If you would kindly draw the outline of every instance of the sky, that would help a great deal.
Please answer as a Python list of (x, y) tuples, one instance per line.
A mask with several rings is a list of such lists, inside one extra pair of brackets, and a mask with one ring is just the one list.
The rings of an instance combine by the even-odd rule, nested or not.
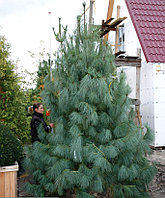
[[(89, 7), (90, 0), (0, 0), (0, 35), (5, 35), (7, 40), (11, 45), (11, 49), (12, 59), (17, 65), (19, 71), (22, 68), (27, 70), (31, 72), (36, 70), (36, 66), (34, 62), (40, 58), (39, 53), (45, 49), (45, 53), (49, 53), (53, 54), (57, 48), (58, 45), (53, 34), (52, 27), (54, 27), (56, 32), (58, 32), (58, 25), (59, 17), (61, 17), (61, 21), (64, 26), (68, 25), (69, 32), (72, 32), (76, 26), (76, 19), (77, 15), (81, 15), (83, 12), (83, 2), (87, 3), (86, 4), (86, 8)], [(109, 0), (96, 0), (93, 17), (94, 17), (95, 24), (101, 24), (102, 20), (106, 20), (107, 13)], [(89, 15), (89, 11), (85, 13), (87, 18)], [(31, 58), (30, 54), (34, 54), (35, 58)], [(51, 14), (47, 13), (51, 12)]]

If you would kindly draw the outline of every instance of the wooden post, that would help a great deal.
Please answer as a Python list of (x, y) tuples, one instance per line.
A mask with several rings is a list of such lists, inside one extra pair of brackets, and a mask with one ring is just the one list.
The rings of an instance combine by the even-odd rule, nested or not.
[[(118, 51), (119, 43), (119, 26), (117, 26), (116, 29), (115, 44), (115, 55)], [(120, 16), (120, 7), (118, 4), (117, 9), (117, 20)]]
[(141, 48), (137, 48), (137, 55), (141, 60)]
[(91, 26), (91, 25), (93, 22), (93, 5), (95, 1), (96, 0), (90, 0), (90, 5), (89, 18), (89, 30)]
[[(105, 20), (110, 20), (108, 19), (112, 18), (113, 7), (114, 5), (114, 0), (109, 0), (109, 3), (107, 15), (107, 19)], [(104, 40), (105, 42), (109, 40), (108, 39), (109, 33), (108, 33), (104, 36)]]
[[(136, 98), (140, 100), (140, 81), (141, 67), (136, 67)], [(141, 60), (141, 50), (139, 47), (137, 50), (137, 55)]]
[[(136, 100), (137, 98), (140, 102), (140, 79), (141, 71), (141, 67), (136, 67)], [(136, 123), (138, 124), (139, 122), (140, 126), (142, 125), (140, 111), (140, 104), (135, 106), (135, 110), (137, 115)], [(139, 47), (137, 50), (137, 55), (140, 59), (141, 57), (141, 50)]]
[[(140, 100), (140, 79), (141, 67), (136, 67), (136, 98)], [(141, 50), (139, 47), (137, 50), (137, 55), (140, 59), (141, 57)]]

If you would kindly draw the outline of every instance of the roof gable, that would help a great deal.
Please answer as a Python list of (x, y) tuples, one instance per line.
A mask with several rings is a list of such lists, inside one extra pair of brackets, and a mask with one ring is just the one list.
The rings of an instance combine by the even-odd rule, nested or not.
[(165, 63), (165, 0), (125, 0), (128, 10), (132, 20), (134, 26), (145, 56), (147, 62), (164, 63)]

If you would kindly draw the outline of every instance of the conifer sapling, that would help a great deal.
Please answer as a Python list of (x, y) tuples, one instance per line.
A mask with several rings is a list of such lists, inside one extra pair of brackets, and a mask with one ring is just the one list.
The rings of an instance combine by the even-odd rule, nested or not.
[(104, 46), (98, 30), (87, 30), (87, 28), (77, 28), (73, 35), (69, 36), (65, 33), (62, 38), (58, 38), (62, 34), (56, 36), (61, 44), (58, 52), (55, 58), (55, 65), (53, 71), (53, 81), (48, 77), (45, 82), (45, 88), (42, 96), (46, 105), (51, 111), (51, 119), (55, 124), (54, 133), (45, 133), (41, 126), (38, 131), (41, 142), (36, 142), (31, 149), (28, 148), (25, 164), (27, 170), (35, 182), (32, 184), (26, 184), (27, 189), (35, 196), (41, 196), (50, 195), (56, 193), (63, 195), (69, 190), (76, 195), (76, 198), (90, 198), (94, 197), (92, 192), (107, 193), (112, 197), (122, 198), (127, 197), (148, 197), (147, 186), (152, 179), (155, 171), (154, 167), (146, 159), (145, 154), (150, 152), (149, 144), (152, 139), (151, 131), (147, 128), (144, 136), (142, 133), (142, 127), (138, 127), (134, 122), (134, 114), (131, 107), (131, 100), (129, 99), (130, 87), (126, 85), (125, 74), (122, 72), (118, 73), (116, 68), (113, 54), (111, 48), (107, 43)]

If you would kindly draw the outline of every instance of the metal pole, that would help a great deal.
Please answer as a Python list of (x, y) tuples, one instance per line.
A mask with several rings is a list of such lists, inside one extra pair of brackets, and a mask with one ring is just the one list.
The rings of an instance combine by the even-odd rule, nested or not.
[[(52, 74), (51, 61), (51, 29), (52, 31), (51, 24), (51, 12), (48, 12), (49, 16), (49, 44), (50, 50), (49, 54), (50, 52), (49, 57), (49, 62), (50, 76), (50, 81), (52, 81)], [(54, 129), (52, 127), (51, 132), (52, 133), (54, 133)], [(51, 114), (50, 116), (50, 124), (51, 122)]]
[(52, 80), (52, 75), (51, 62), (51, 29), (52, 31), (51, 26), (51, 12), (48, 12), (49, 16), (49, 49), (50, 47), (49, 51), (50, 49), (49, 56), (49, 62), (50, 76), (50, 80)]
[(86, 20), (85, 17), (85, 8), (86, 4), (84, 3), (83, 2), (84, 12), (84, 31), (85, 29)]

